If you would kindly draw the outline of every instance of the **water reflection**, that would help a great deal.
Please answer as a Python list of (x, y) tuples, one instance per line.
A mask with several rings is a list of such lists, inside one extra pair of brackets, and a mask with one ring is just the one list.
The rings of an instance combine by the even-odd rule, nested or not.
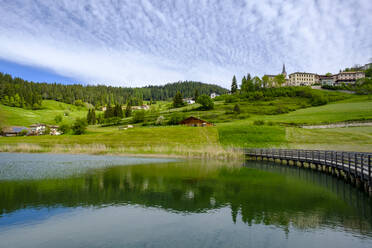
[(298, 230), (318, 230), (324, 227), (332, 229), (342, 229), (364, 237), (371, 236), (372, 215), (371, 208), (371, 199), (343, 182), (320, 173), (264, 163), (248, 163), (245, 167), (223, 166), (198, 162), (184, 162), (180, 163), (152, 164), (129, 166), (120, 166), (93, 170), (86, 174), (67, 178), (35, 180), (26, 180), (0, 181), (0, 225), (2, 220), (8, 223), (12, 222), (12, 215), (30, 209), (47, 209), (58, 212), (68, 208), (77, 209), (93, 207), (95, 209), (110, 206), (118, 207), (131, 205), (151, 209), (160, 209), (172, 213), (186, 215), (198, 213), (207, 214), (219, 209), (229, 209), (231, 218), (230, 223), (242, 222), (247, 226), (269, 225), (280, 228), (287, 234), (292, 227)]

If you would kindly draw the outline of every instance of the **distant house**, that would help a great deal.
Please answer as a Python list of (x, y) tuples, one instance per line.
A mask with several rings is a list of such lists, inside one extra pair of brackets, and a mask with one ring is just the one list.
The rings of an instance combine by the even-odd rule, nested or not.
[(143, 105), (142, 104), (141, 109), (145, 110), (149, 110), (151, 108), (149, 106), (145, 104), (146, 105)]
[(370, 64), (366, 64), (360, 68), (362, 69), (360, 70), (366, 70), (370, 68), (372, 68), (372, 63), (368, 63)]
[(28, 128), (21, 126), (12, 126), (8, 127), (4, 127), (2, 130), (3, 137), (4, 136), (9, 137), (16, 136), (20, 135), (22, 131), (26, 130), (27, 132), (28, 130)]
[(46, 129), (46, 125), (44, 124), (43, 124), (37, 123), (39, 124), (34, 124), (30, 125), (30, 135), (40, 135), (44, 134)]
[(210, 96), (212, 99), (220, 95), (214, 92), (210, 94)]
[(184, 101), (184, 102), (188, 104), (194, 104), (195, 102), (196, 101), (191, 98), (187, 98), (182, 100)]
[(182, 125), (191, 126), (195, 127), (214, 126), (214, 124), (198, 118), (192, 116), (186, 119), (185, 119), (178, 124)]
[(53, 135), (61, 135), (62, 133), (58, 130), (59, 126), (54, 125), (50, 125), (49, 127), (50, 129), (50, 133), (48, 134)]
[(334, 78), (333, 76), (319, 75), (319, 80), (321, 84), (321, 85), (325, 86), (323, 85), (333, 86), (335, 83)]
[(139, 106), (133, 106), (131, 107), (133, 111), (134, 110), (148, 110), (151, 108), (147, 105), (143, 105)]

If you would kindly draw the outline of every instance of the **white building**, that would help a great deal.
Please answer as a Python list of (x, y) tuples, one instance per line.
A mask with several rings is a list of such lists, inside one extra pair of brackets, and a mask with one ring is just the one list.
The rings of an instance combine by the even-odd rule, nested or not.
[(318, 75), (313, 73), (300, 72), (296, 72), (289, 75), (288, 85), (291, 86), (308, 86), (313, 85), (319, 82), (319, 77)]
[(214, 92), (210, 94), (210, 96), (212, 99), (218, 96), (220, 96), (216, 93)]
[(362, 71), (349, 71), (347, 72), (341, 72), (338, 74), (334, 75), (334, 80), (336, 85), (347, 84), (354, 84), (358, 79), (363, 78), (365, 77), (365, 73)]
[(46, 129), (46, 125), (44, 124), (37, 123), (39, 124), (34, 124), (30, 125), (30, 131), (31, 135), (40, 135), (44, 134)]

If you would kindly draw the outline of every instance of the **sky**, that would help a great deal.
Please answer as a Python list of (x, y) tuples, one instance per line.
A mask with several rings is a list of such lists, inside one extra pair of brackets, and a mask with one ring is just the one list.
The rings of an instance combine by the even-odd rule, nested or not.
[(0, 71), (32, 81), (69, 83), (100, 84), (129, 87), (149, 85), (156, 85), (183, 80), (191, 80), (217, 84), (229, 88), (233, 74), (240, 78), (249, 72), (253, 75), (276, 74), (280, 73), (284, 62), (288, 73), (303, 71), (321, 74), (329, 72), (336, 73), (341, 69), (356, 64), (367, 64), (372, 56), (372, 0), (366, 0), (181, 0), (81, 0), (77, 1), (65, 0), (0, 0)]

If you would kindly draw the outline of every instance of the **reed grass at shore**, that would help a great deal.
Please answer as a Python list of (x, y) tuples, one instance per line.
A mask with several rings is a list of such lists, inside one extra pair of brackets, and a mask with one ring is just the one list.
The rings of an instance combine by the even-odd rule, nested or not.
[(165, 145), (159, 146), (151, 146), (151, 145), (139, 147), (127, 147), (125, 146), (111, 147), (104, 144), (92, 144), (82, 145), (78, 144), (72, 145), (65, 145), (57, 144), (53, 146), (43, 146), (38, 144), (22, 143), (15, 144), (0, 144), (0, 152), (13, 152), (36, 153), (57, 153), (80, 154), (109, 155), (122, 155), (139, 156), (162, 157), (189, 158), (203, 159), (230, 160), (241, 160), (244, 156), (242, 152), (232, 148), (224, 148), (218, 145), (213, 145), (194, 147), (189, 147), (180, 145), (174, 146), (169, 146)]

